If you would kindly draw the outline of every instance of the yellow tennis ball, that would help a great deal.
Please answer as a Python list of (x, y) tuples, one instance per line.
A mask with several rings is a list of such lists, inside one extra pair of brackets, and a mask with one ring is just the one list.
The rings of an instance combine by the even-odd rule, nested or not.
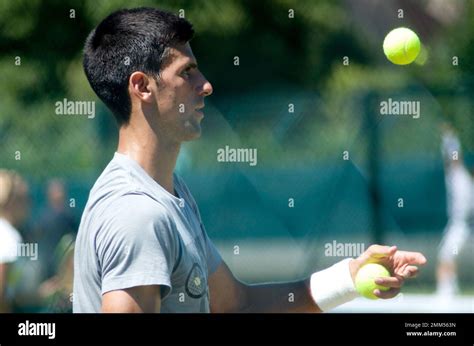
[(355, 280), (355, 284), (357, 292), (361, 295), (369, 299), (378, 299), (378, 297), (374, 295), (373, 291), (376, 289), (383, 291), (389, 290), (389, 287), (381, 286), (375, 283), (375, 278), (382, 277), (390, 277), (389, 271), (383, 266), (379, 264), (374, 263), (370, 263), (361, 267), (358, 271)]
[(397, 65), (406, 65), (412, 63), (417, 57), (420, 52), (421, 43), (416, 33), (409, 29), (401, 27), (402, 28), (397, 28), (389, 32), (385, 38), (383, 44), (383, 49), (388, 60)]

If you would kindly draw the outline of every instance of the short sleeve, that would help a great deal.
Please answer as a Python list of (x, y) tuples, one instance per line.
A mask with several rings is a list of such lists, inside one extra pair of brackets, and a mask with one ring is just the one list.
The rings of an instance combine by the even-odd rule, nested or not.
[(102, 294), (114, 290), (124, 289), (139, 286), (158, 285), (162, 286), (162, 300), (171, 290), (171, 283), (170, 276), (175, 263), (178, 245), (176, 235), (175, 227), (163, 206), (145, 195), (126, 195), (116, 201), (111, 208), (112, 212), (104, 221), (103, 228), (96, 237), (96, 248), (102, 280)]

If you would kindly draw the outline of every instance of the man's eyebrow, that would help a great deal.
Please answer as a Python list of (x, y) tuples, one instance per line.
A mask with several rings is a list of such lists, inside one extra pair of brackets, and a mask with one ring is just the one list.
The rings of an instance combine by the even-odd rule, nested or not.
[(188, 62), (187, 65), (186, 63), (182, 69), (183, 70), (191, 68), (198, 68), (198, 67), (197, 63), (193, 62)]

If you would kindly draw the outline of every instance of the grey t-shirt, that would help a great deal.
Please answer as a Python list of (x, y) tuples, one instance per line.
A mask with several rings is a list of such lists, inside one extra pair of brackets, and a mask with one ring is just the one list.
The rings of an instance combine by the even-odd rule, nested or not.
[(205, 232), (196, 203), (183, 181), (174, 174), (174, 184), (177, 197), (169, 193), (154, 180), (132, 159), (122, 154), (115, 153), (114, 157), (96, 182), (91, 192), (82, 217), (75, 246), (73, 308), (74, 313), (89, 313), (100, 312), (103, 293), (111, 291), (146, 285), (161, 285), (161, 312), (209, 312), (208, 276), (216, 270), (222, 260), (217, 250)]

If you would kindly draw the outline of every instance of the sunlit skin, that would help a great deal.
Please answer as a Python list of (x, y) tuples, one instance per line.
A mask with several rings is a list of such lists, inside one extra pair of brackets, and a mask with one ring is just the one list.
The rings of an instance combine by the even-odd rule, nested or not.
[(170, 49), (170, 61), (162, 71), (158, 82), (151, 76), (139, 71), (132, 73), (129, 79), (129, 90), (132, 106), (132, 110), (129, 124), (120, 128), (119, 137), (118, 152), (127, 155), (139, 163), (145, 170), (152, 177), (170, 193), (174, 193), (173, 174), (180, 148), (183, 142), (199, 138), (201, 134), (201, 122), (204, 116), (203, 111), (205, 97), (211, 95), (213, 90), (211, 84), (198, 69), (197, 62), (189, 44), (183, 44)]

